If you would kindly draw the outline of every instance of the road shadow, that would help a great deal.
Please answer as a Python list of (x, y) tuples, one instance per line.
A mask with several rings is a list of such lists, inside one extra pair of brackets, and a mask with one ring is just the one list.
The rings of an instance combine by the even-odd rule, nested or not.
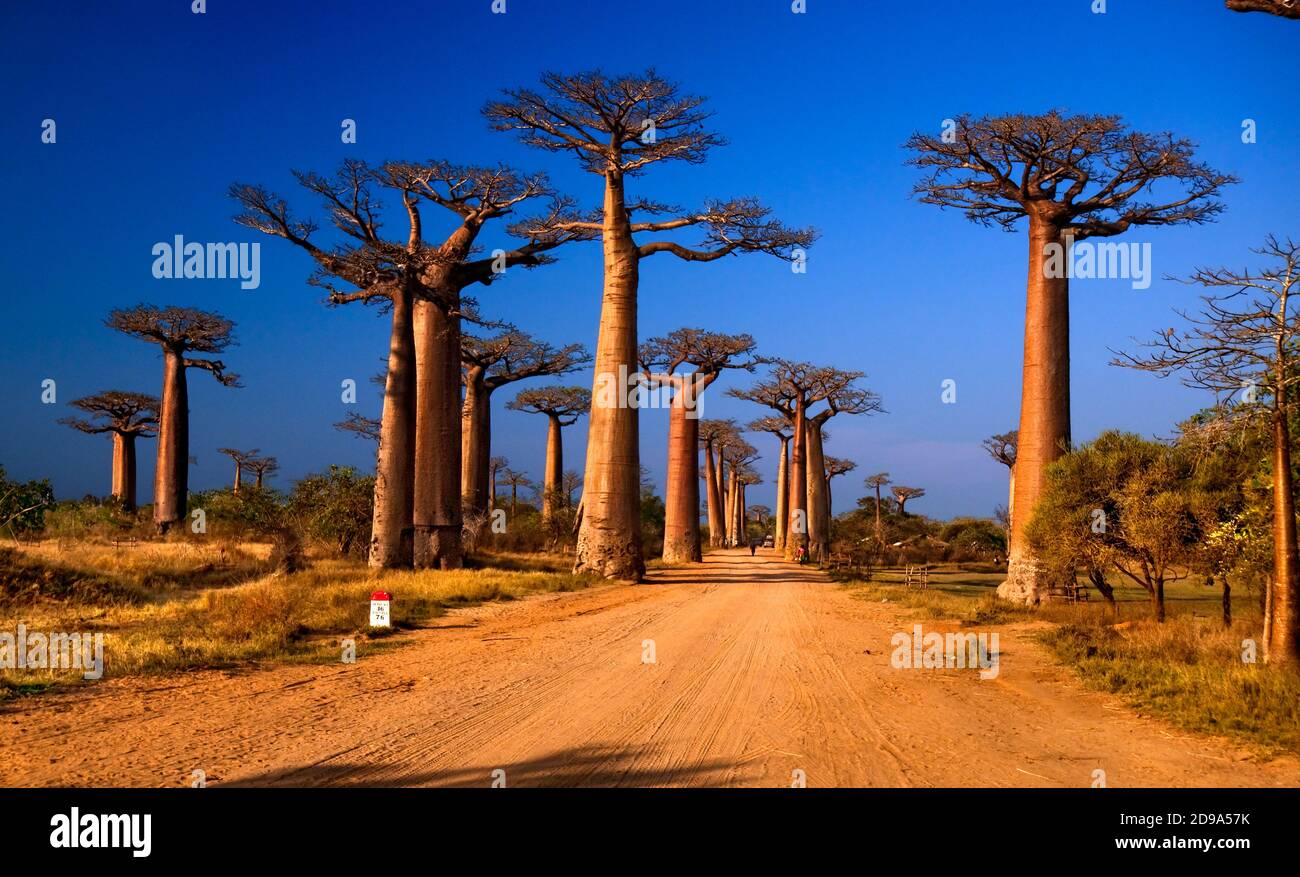
[(735, 772), (740, 765), (730, 760), (714, 759), (669, 767), (646, 767), (642, 764), (656, 760), (657, 748), (641, 746), (615, 747), (584, 746), (561, 749), (532, 760), (440, 770), (411, 771), (405, 764), (339, 762), (282, 769), (236, 779), (216, 786), (237, 788), (278, 787), (392, 788), (397, 787), (491, 788), (494, 781), (494, 771), (503, 770), (506, 787), (537, 788), (690, 786), (706, 787), (743, 782), (744, 777)]

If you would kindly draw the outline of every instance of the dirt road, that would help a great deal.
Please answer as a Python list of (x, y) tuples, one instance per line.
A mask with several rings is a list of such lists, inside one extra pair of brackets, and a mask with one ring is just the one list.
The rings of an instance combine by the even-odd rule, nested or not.
[(508, 786), (573, 785), (790, 786), (801, 774), (808, 786), (1090, 786), (1099, 767), (1110, 786), (1300, 786), (1300, 761), (1289, 758), (1258, 764), (1222, 742), (1184, 735), (1078, 686), (1022, 628), (1001, 628), (1000, 674), (982, 681), (974, 670), (903, 670), (890, 667), (890, 636), (912, 628), (895, 606), (856, 599), (817, 572), (744, 551), (710, 555), (702, 567), (658, 572), (642, 587), (608, 586), (452, 612), (434, 628), (404, 635), (409, 645), (344, 666), (285, 666), (233, 675), (209, 671), (163, 680), (113, 680), (70, 694), (23, 701), (0, 714), (0, 785), (187, 785), (196, 769), (213, 785), (489, 785), (499, 770)]

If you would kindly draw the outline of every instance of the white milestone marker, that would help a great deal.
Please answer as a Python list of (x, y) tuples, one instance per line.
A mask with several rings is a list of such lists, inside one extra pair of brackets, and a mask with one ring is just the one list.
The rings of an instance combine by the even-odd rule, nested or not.
[(391, 626), (391, 595), (384, 591), (374, 591), (371, 595), (369, 623), (371, 627), (381, 627), (386, 628)]

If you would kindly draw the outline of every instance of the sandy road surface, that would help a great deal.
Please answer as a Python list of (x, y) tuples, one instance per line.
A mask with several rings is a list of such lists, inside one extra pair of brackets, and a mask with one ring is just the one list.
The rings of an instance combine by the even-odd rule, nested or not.
[[(0, 713), (0, 785), (187, 785), (193, 770), (203, 769), (210, 784), (295, 785), (488, 785), (499, 768), (510, 785), (789, 785), (797, 769), (811, 786), (1089, 786), (1094, 768), (1105, 769), (1110, 786), (1300, 786), (1300, 761), (1290, 758), (1256, 764), (1222, 742), (1190, 737), (1082, 689), (1020, 628), (1002, 628), (1000, 677), (981, 682), (974, 671), (901, 670), (890, 667), (890, 635), (911, 628), (894, 606), (856, 599), (815, 572), (747, 551), (712, 554), (702, 567), (658, 572), (642, 587), (610, 586), (452, 612), (434, 628), (405, 635), (409, 645), (345, 666), (279, 666), (235, 675), (207, 671), (161, 680), (113, 680), (75, 693), (27, 700)], [(653, 640), (656, 663), (644, 663), (645, 640)]]

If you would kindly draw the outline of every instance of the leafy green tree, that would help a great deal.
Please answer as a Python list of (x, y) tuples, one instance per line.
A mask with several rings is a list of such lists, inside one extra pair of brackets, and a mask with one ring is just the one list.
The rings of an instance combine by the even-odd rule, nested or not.
[(43, 530), (45, 525), (45, 513), (54, 504), (54, 494), (48, 479), (19, 482), (9, 480), (4, 467), (0, 464), (0, 530), (13, 538)]
[(340, 555), (365, 557), (370, 540), (373, 515), (374, 477), (361, 475), (352, 467), (331, 465), (325, 473), (309, 475), (296, 483), (289, 497), (286, 510), (287, 516), (307, 538), (331, 545)]

